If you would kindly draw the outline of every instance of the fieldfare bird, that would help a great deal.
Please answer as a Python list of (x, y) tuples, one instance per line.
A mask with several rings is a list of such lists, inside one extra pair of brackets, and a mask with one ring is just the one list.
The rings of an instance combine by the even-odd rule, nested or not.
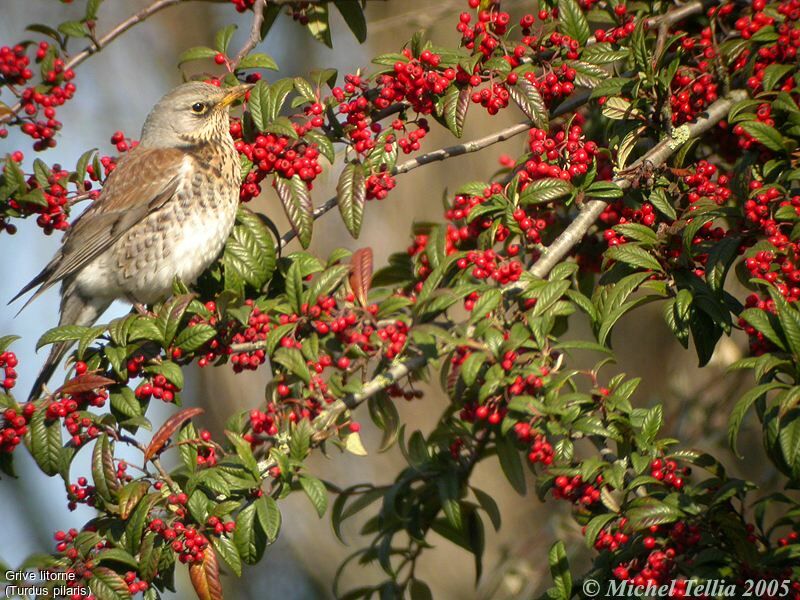
[[(194, 282), (219, 254), (233, 227), (239, 198), (240, 164), (229, 129), (229, 109), (232, 103), (245, 94), (250, 85), (222, 88), (199, 82), (190, 82), (179, 86), (164, 96), (147, 116), (138, 145), (123, 156), (109, 176), (98, 199), (74, 222), (66, 234), (60, 249), (49, 263), (12, 301), (38, 285), (37, 290), (25, 306), (57, 282), (61, 282), (60, 325), (92, 325), (114, 300), (121, 299), (137, 304), (151, 304), (170, 296), (175, 276), (187, 283)], [(62, 342), (54, 345), (31, 391), (31, 398), (37, 397), (72, 343)]]

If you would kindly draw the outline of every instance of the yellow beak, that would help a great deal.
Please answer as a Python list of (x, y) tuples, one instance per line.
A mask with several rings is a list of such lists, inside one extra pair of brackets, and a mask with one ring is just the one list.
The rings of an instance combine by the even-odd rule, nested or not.
[(228, 89), (226, 94), (218, 104), (221, 107), (228, 107), (238, 99), (242, 97), (252, 88), (254, 84), (243, 84), (241, 85), (235, 86)]

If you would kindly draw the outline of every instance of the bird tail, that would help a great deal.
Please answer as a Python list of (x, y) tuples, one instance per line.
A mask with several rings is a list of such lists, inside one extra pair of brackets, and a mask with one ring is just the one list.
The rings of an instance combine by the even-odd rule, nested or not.
[[(93, 324), (110, 305), (112, 301), (103, 299), (87, 299), (80, 294), (73, 282), (62, 286), (61, 314), (58, 326), (69, 325), (89, 326)], [(28, 401), (37, 399), (41, 394), (45, 385), (52, 376), (56, 368), (69, 349), (74, 345), (73, 341), (55, 343), (36, 379), (29, 395)]]

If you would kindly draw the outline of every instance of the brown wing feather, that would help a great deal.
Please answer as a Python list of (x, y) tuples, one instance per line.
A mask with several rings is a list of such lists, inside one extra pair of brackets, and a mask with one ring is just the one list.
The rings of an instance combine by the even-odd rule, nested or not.
[(109, 177), (98, 199), (73, 224), (65, 236), (62, 247), (42, 272), (21, 290), (11, 301), (12, 302), (34, 287), (40, 285), (35, 294), (28, 300), (23, 308), (51, 286), (78, 271), (109, 247), (134, 225), (164, 205), (174, 194), (179, 184), (181, 164), (185, 154), (179, 149), (151, 149), (138, 146), (123, 156)]

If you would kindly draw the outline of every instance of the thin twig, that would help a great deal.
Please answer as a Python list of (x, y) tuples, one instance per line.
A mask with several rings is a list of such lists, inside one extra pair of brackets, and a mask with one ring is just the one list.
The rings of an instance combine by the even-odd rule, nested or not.
[(317, 432), (314, 437), (319, 440), (327, 437), (329, 430), (346, 411), (354, 409), (371, 397), (407, 376), (411, 373), (427, 364), (429, 358), (419, 355), (397, 363), (365, 384), (363, 388), (357, 393), (349, 395), (332, 403), (314, 420), (314, 425)]
[(250, 33), (248, 39), (234, 58), (229, 63), (230, 70), (234, 71), (243, 58), (249, 54), (262, 40), (261, 30), (264, 20), (264, 16), (267, 0), (257, 0), (253, 6), (253, 15)]
[[(73, 69), (83, 62), (89, 57), (105, 48), (108, 44), (137, 24), (141, 23), (154, 14), (165, 8), (175, 5), (188, 0), (157, 0), (121, 22), (103, 36), (94, 41), (88, 46), (68, 60), (65, 65), (65, 70)], [(10, 112), (0, 117), (0, 124), (9, 122), (18, 114), (22, 107), (21, 103), (17, 103), (12, 107)]]

